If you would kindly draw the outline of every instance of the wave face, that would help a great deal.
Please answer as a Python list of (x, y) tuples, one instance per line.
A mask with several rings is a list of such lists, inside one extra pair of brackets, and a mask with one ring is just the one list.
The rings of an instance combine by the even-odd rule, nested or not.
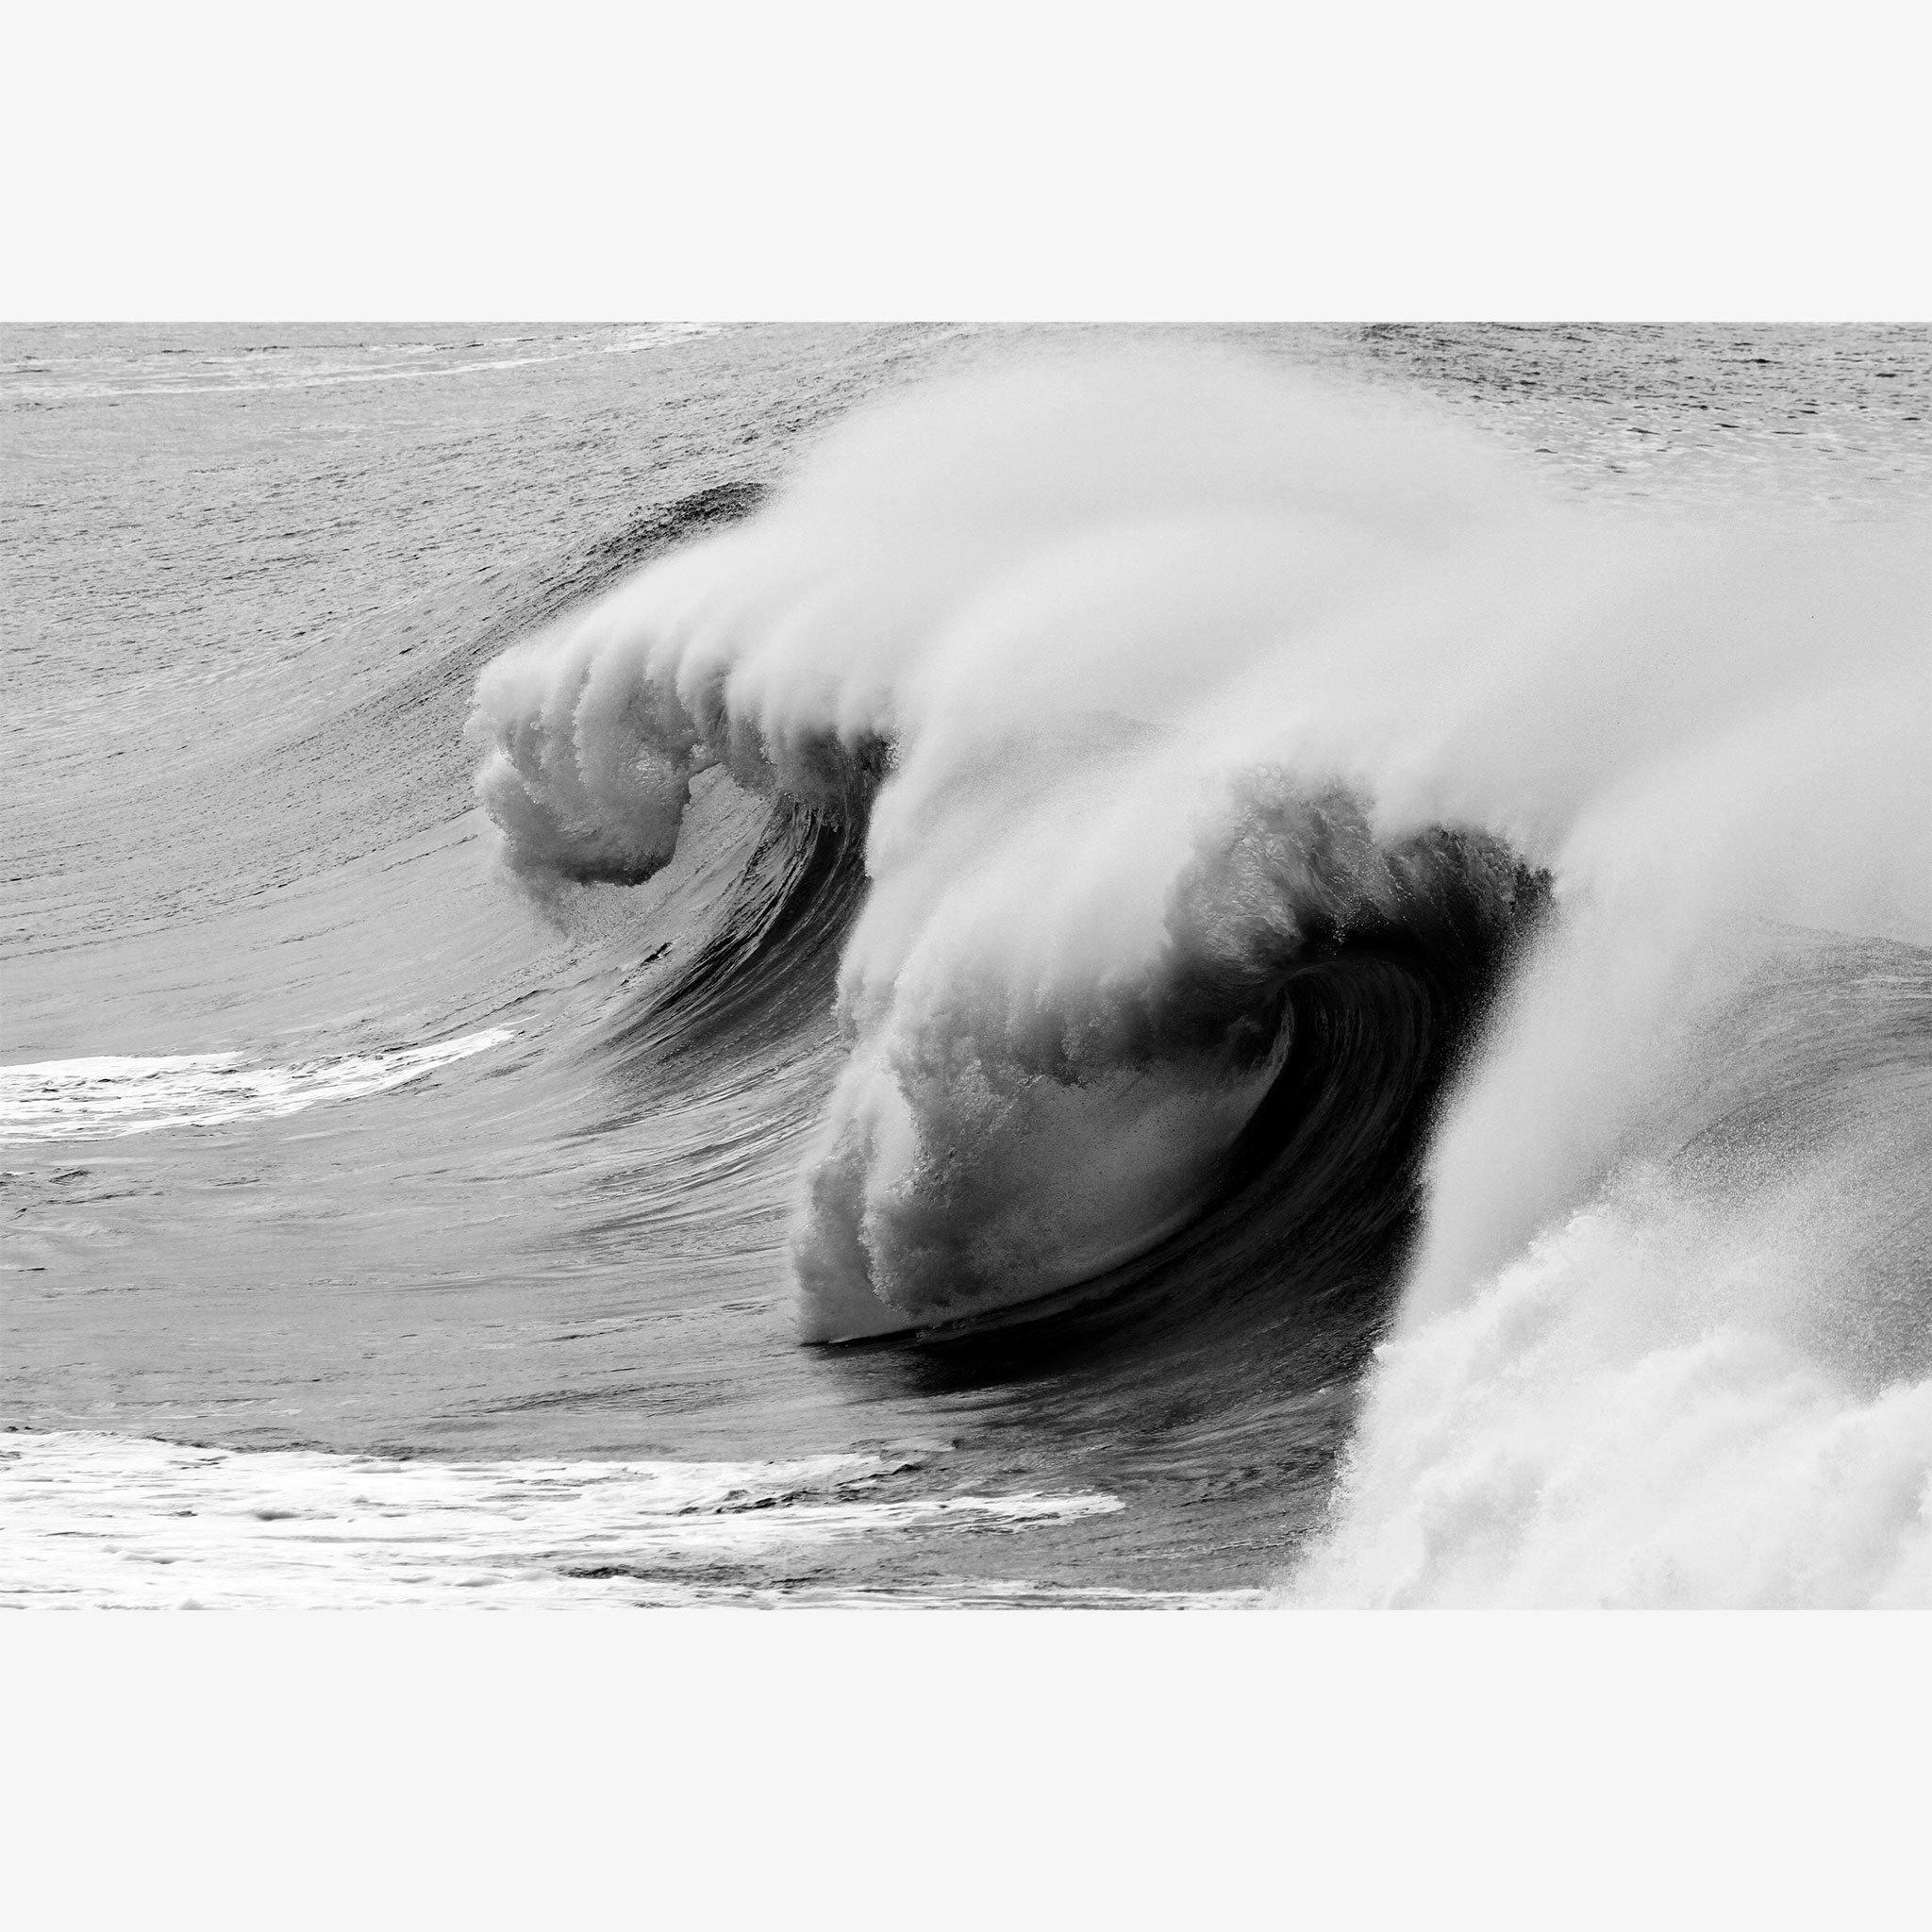
[(1135, 1334), (1113, 1391), (1262, 1404), (1286, 1351), (1313, 1349), (1343, 1379), (1382, 1341), (1329, 1519), (1284, 1588), (1318, 1601), (1858, 1601), (1927, 1596), (1927, 987), (1932, 967), (1932, 587), (1919, 530), (1774, 513), (1698, 527), (1567, 501), (1441, 413), (1224, 354), (1043, 360), (931, 385), (845, 421), (744, 522), (680, 547), (487, 666), (469, 726), (507, 864), (540, 896), (649, 879), (673, 860), (696, 783), (713, 770), (774, 802), (766, 841), (703, 969), (640, 1001), (608, 1047), (669, 1061), (690, 1040), (740, 1036), (777, 998), (803, 1023), (835, 971), (839, 1071), (796, 1174), (787, 1247), (800, 1333), (820, 1342), (912, 1331), (964, 1375)]

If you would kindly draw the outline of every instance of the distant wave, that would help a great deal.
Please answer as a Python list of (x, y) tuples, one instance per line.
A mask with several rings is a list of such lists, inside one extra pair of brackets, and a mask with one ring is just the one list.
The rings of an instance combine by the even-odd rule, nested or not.
[[(22, 362), (0, 366), (0, 388), (18, 397), (43, 399), (256, 393), (455, 377), (515, 371), (596, 354), (633, 354), (696, 335), (716, 333), (717, 325), (680, 323), (636, 327), (611, 341), (608, 329), (591, 336), (548, 338), (549, 346), (537, 346), (541, 339), (500, 339), (470, 343), (403, 342), (363, 344), (371, 355), (445, 356), (470, 348), (530, 347), (530, 353), (484, 358), (369, 366), (340, 362), (301, 365), (272, 375), (254, 374), (263, 354), (296, 359), (302, 352), (280, 345), (228, 356), (202, 353), (184, 369), (172, 368), (152, 356), (138, 364), (121, 358), (121, 366), (101, 376), (77, 374), (101, 358)], [(216, 375), (224, 363), (251, 374)]]
[[(746, 522), (686, 545), (493, 662), (479, 680), (472, 730), (508, 863), (540, 894), (650, 878), (675, 852), (694, 776), (715, 766), (773, 798), (773, 824), (712, 948), (619, 1029), (652, 1053), (805, 1016), (834, 999), (845, 1062), (797, 1183), (790, 1248), (803, 1335), (814, 1341), (918, 1331), (941, 1352), (1104, 1347), (1095, 1308), (1138, 1311), (1132, 1383), (1187, 1400), (1265, 1400), (1240, 1365), (1316, 1337), (1341, 1374), (1385, 1341), (1330, 1519), (1290, 1588), (1350, 1601), (1865, 1601), (1929, 1598), (1928, 962), (1932, 949), (1932, 576), (1915, 530), (1664, 526), (1555, 504), (1491, 449), (1418, 408), (1315, 386), (1230, 357), (1038, 364), (916, 391), (846, 423)], [(1361, 1289), (1296, 1300), (1297, 1263), (1321, 1249)]]
[(278, 1066), (251, 1065), (239, 1054), (148, 1057), (95, 1057), (0, 1067), (0, 1143), (105, 1138), (294, 1114), (321, 1102), (362, 1096), (405, 1085), (442, 1066), (491, 1049), (514, 1038), (515, 1028), (496, 1028), (434, 1044), (374, 1054), (341, 1055)]

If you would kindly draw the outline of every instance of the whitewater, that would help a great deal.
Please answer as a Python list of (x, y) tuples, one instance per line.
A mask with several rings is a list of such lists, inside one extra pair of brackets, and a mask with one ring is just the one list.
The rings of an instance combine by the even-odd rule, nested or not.
[(1932, 331), (1900, 328), (591, 328), (7, 330), (4, 524), (11, 761), (0, 1097), (8, 1246), (0, 1373), (0, 1602), (1836, 1606), (1932, 1602)]

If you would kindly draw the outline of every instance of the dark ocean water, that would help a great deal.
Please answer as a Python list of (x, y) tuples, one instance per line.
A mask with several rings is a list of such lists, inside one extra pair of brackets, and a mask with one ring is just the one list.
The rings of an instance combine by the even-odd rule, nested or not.
[[(1899, 835), (1843, 917), (1767, 896), (1739, 913), (1805, 936), (1752, 958), (1687, 1053), (1733, 1069), (1694, 1106), (1657, 1088), (1636, 1108), (1670, 1143), (1618, 1145), (1483, 1262), (1504, 1299), (1552, 1295), (1559, 1257), (1624, 1215), (1674, 1258), (1730, 1243), (1648, 1339), (1520, 1360), (1447, 1396), (1441, 1438), (1394, 1443), (1387, 1408), (1421, 1414), (1470, 1361), (1467, 1309), (1390, 1368), (1339, 1531), (1329, 1511), (1379, 1345), (1432, 1311), (1421, 1209), (1467, 1142), (1444, 1129), (1445, 1093), (1478, 1120), (1503, 999), (1549, 928), (1583, 930), (1565, 888), (1579, 832), (1515, 803), (1443, 816), (1456, 842), (1404, 846), (1343, 804), (1251, 790), (1226, 872), (1193, 873), (1208, 934), (1274, 878), (1269, 853), (1359, 841), (1404, 872), (1299, 898), (1292, 939), (1181, 978), (1115, 1076), (1022, 1058), (995, 1110), (941, 1129), (914, 1095), (926, 1165), (954, 1163), (924, 1221), (865, 1232), (882, 1333), (832, 1347), (802, 1342), (803, 1193), (867, 1024), (854, 941), (893, 861), (876, 818), (922, 768), (868, 724), (797, 740), (837, 783), (792, 785), (784, 722), (821, 701), (773, 686), (758, 755), (699, 757), (668, 863), (634, 861), (635, 830), (527, 787), (549, 857), (518, 872), (475, 786), (484, 741), (465, 732), (480, 673), (525, 639), (560, 639), (637, 571), (752, 530), (825, 432), (859, 408), (1033, 351), (1072, 371), (1112, 351), (1234, 346), (1261, 380), (1303, 371), (1393, 408), (1418, 398), (1560, 514), (1675, 541), (1689, 523), (1876, 545), (1840, 575), (1906, 583), (1932, 490), (1932, 331), (1890, 328), (1321, 327), (1187, 331), (899, 326), (10, 327), (0, 334), (8, 780), (1, 1069), (0, 1602), (640, 1601), (1247, 1602), (1290, 1575), (1339, 1599), (1847, 1600), (1915, 1594), (1924, 1557), (1926, 958), (1917, 912), (1923, 781), (1906, 772), (1869, 808)], [(1679, 1491), (1731, 1467), (1699, 1509), (1771, 1526), (1735, 1560), (1687, 1570), (1628, 1497), (1578, 1508), (1558, 1541), (1635, 1552), (1614, 1576), (1579, 1569), (1535, 1528), (1624, 1439), (1713, 1411), (1657, 1392), (1662, 1361), (1719, 1335), (1743, 1254), (1736, 1150), (1761, 1168), (1802, 1116), (1853, 1174), (1867, 1239), (1847, 1250), (1822, 1208), (1751, 1192), (1752, 1241), (1824, 1241), (1832, 1294), (1775, 1336), (1839, 1336), (1725, 1386), (1726, 1415), (1776, 1412), (1778, 1435), (1685, 1449)], [(1140, 1141), (1050, 1113), (981, 1174), (970, 1126), (1102, 1091), (1167, 1147), (1225, 1088), (1241, 1115), (1169, 1211), (1157, 1153), (1131, 1203), (1104, 1198)], [(1064, 1158), (1049, 1219), (1087, 1257), (995, 1293), (961, 1199), (989, 1225), (1041, 1166)], [(1426, 1495), (1509, 1524), (1431, 1568), (1404, 1512)], [(514, 721), (546, 773), (594, 743), (546, 693)], [(1136, 760), (1165, 719), (1124, 695), (1107, 715)], [(901, 452), (908, 499), (961, 473), (924, 444)], [(1221, 1059), (1169, 1096), (1170, 1026)], [(1792, 868), (1842, 878), (1839, 846), (1785, 841)], [(1870, 621), (1923, 641), (1909, 586)], [(1763, 1474), (1863, 1455), (1870, 1479)], [(1001, 824), (1038, 812), (1028, 749)], [(1109, 748), (1094, 785), (1152, 770)], [(997, 490), (1073, 488), (1016, 464)], [(1839, 764), (1788, 781), (1844, 797)]]

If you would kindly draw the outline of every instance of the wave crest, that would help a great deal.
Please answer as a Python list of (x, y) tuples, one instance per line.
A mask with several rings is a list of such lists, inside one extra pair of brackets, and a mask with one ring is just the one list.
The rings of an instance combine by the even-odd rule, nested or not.
[[(791, 1243), (804, 1334), (819, 1340), (972, 1324), (1089, 1283), (1132, 1284), (1158, 1261), (1197, 1326), (1274, 1270), (1242, 1228), (1285, 1235), (1256, 1190), (1295, 1194), (1276, 1153), (1321, 1172), (1329, 1154), (1392, 1191), (1360, 1229), (1400, 1219), (1415, 1109), (1453, 1074), (1427, 1158), (1425, 1219), (1331, 1529), (1307, 1572), (1351, 1594), (1402, 1593), (1372, 1565), (1452, 1441), (1493, 1459), (1547, 1388), (1537, 1425), (1579, 1453), (1577, 1382), (1528, 1340), (1497, 1382), (1457, 1339), (1537, 1278), (1591, 1376), (1615, 1354), (1587, 1307), (1636, 1307), (1646, 1271), (1610, 1258), (1642, 1172), (1686, 1188), (1687, 1082), (1735, 1096), (1750, 1082), (1707, 1044), (1775, 1004), (1764, 974), (1792, 932), (1919, 947), (1931, 943), (1932, 580), (1911, 529), (1663, 525), (1556, 503), (1492, 452), (1427, 411), (1333, 391), (1227, 356), (1045, 365), (932, 386), (852, 419), (745, 525), (684, 548), (484, 674), (474, 729), (488, 750), (480, 785), (514, 864), (532, 879), (640, 878), (670, 856), (693, 772), (714, 763), (799, 807), (864, 816), (864, 892), (841, 900), (838, 1009), (847, 1059), (799, 1180)], [(1932, 1296), (1922, 1222), (1901, 1222), (1885, 1295), (1864, 1296), (1857, 1216), (1820, 1220), (1806, 1319), (1757, 1332), (1828, 1381), (1824, 1309), (1865, 1306), (1893, 1356)], [(1512, 1533), (1477, 1490), (1453, 1507), (1463, 1556), (1409, 1576), (1472, 1577)], [(1767, 1241), (1740, 1156), (1696, 1196), (1701, 1225)], [(1826, 1108), (1817, 1134), (1886, 1200), (1903, 1155)], [(1666, 1330), (1690, 1347), (1721, 1299), (1710, 1270), (1686, 1269)], [(1769, 1161), (1785, 1100), (1724, 1116)], [(1432, 1402), (1456, 1424), (1420, 1436), (1404, 1419)], [(1856, 1066), (1862, 1023), (1845, 1019), (1831, 1051)], [(1334, 1172), (1298, 1202), (1346, 1192)]]

